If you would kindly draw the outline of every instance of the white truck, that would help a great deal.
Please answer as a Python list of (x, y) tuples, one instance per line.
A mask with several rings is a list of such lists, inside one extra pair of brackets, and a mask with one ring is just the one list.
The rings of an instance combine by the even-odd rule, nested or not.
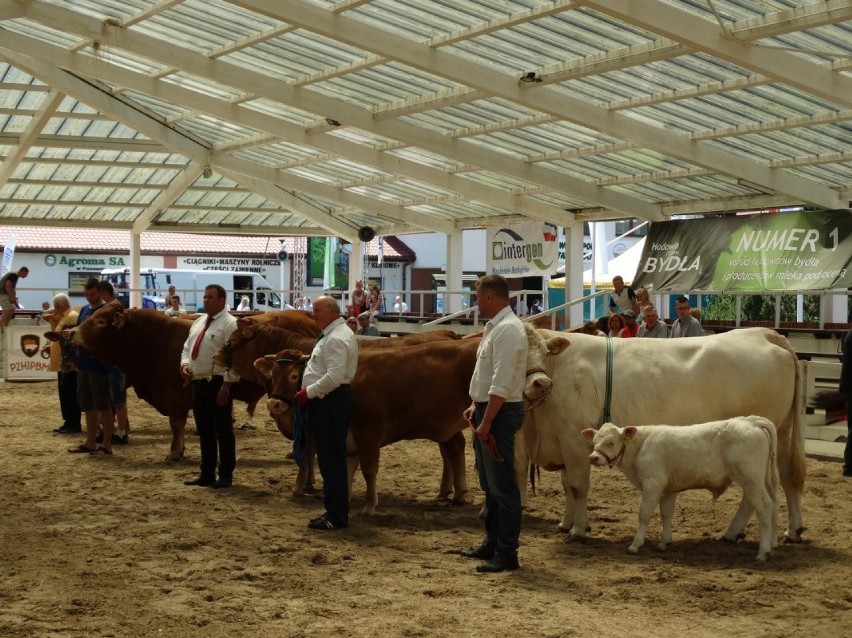
[(289, 308), (288, 304), (283, 304), (280, 296), (272, 290), (271, 284), (259, 274), (254, 272), (150, 268), (141, 270), (138, 285), (132, 285), (129, 269), (102, 269), (100, 279), (110, 281), (116, 290), (116, 297), (126, 308), (129, 304), (129, 293), (131, 289), (142, 289), (142, 307), (163, 310), (168, 287), (174, 285), (183, 307), (189, 312), (194, 312), (202, 308), (204, 287), (213, 284), (221, 285), (226, 291), (230, 308), (236, 310), (243, 296), (248, 296), (251, 310), (280, 310)]

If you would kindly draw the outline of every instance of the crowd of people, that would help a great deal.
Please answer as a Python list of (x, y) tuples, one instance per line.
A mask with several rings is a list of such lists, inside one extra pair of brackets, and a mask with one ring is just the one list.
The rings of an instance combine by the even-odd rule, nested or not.
[(648, 291), (644, 287), (634, 291), (630, 286), (626, 286), (621, 276), (617, 276), (612, 279), (613, 290), (609, 298), (609, 314), (596, 321), (587, 322), (579, 331), (589, 334), (622, 338), (672, 338), (702, 336), (705, 334), (700, 321), (700, 310), (691, 307), (689, 299), (685, 296), (678, 297), (675, 302), (675, 310), (678, 316), (672, 322), (670, 326), (660, 319), (658, 311), (651, 301)]

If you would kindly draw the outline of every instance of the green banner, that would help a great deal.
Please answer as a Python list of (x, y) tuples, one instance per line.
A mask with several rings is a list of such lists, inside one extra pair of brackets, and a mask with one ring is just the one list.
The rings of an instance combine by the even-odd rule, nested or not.
[(735, 216), (652, 223), (633, 283), (633, 288), (644, 287), (655, 292), (800, 292), (852, 287), (852, 210), (837, 211), (781, 213), (747, 216)]
[(323, 237), (308, 237), (308, 243), (306, 280), (305, 285), (312, 287), (322, 287), (326, 289), (344, 289), (348, 284), (350, 255), (348, 250), (341, 245), (340, 241), (335, 238)]

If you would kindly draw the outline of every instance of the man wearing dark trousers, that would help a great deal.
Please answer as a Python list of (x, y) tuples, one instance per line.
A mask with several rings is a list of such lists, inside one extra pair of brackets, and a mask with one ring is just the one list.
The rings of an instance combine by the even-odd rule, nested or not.
[(842, 343), (842, 352), (843, 352), (841, 373), (840, 378), (840, 392), (846, 397), (847, 403), (847, 438), (844, 450), (844, 463), (842, 469), (842, 475), (846, 477), (852, 477), (852, 329), (845, 334)]
[(514, 472), (514, 439), (523, 422), (523, 389), (525, 380), (528, 346), (524, 326), (511, 309), (507, 281), (499, 275), (487, 275), (478, 282), (476, 295), (480, 316), (491, 319), (485, 325), (469, 390), (472, 403), (462, 414), (474, 430), (474, 446), (480, 485), (485, 494), (485, 535), (479, 547), (461, 551), (462, 556), (486, 560), (475, 569), (481, 574), (517, 570), (519, 566), (517, 555), (521, 528), (521, 498)]
[[(223, 287), (215, 284), (205, 287), (203, 299), (204, 314), (193, 323), (183, 349), (180, 363), (182, 377), (192, 380), (193, 412), (199, 437), (201, 457), (199, 476), (195, 479), (186, 481), (184, 485), (220, 488), (231, 488), (236, 463), (235, 440), (233, 427), (231, 385), (240, 379), (233, 370), (219, 367), (213, 360), (214, 354), (221, 348), (236, 329), (236, 319), (226, 311), (226, 293)], [(218, 479), (216, 477), (218, 459)]]
[(323, 479), (325, 513), (311, 520), (307, 527), (318, 530), (333, 530), (347, 527), (349, 514), (349, 480), (347, 466), (346, 439), (354, 402), (349, 384), (356, 373), (358, 352), (356, 338), (341, 316), (341, 311), (336, 299), (323, 295), (314, 302), (312, 313), (315, 323), (322, 331), (306, 365), (301, 388), (295, 398), (305, 410), (308, 426), (315, 435), (319, 468)]

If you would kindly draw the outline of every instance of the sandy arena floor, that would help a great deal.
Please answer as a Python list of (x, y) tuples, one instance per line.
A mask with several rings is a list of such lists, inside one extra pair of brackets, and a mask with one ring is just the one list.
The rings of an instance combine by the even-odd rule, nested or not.
[[(525, 514), (519, 572), (485, 576), (474, 573), (475, 563), (450, 553), (479, 543), (481, 535), (477, 514), (483, 495), (472, 487), (467, 507), (453, 507), (436, 501), (441, 465), (436, 444), (406, 441), (384, 450), (379, 475), (379, 515), (362, 516), (363, 479), (356, 477), (351, 529), (330, 534), (306, 529), (307, 520), (323, 509), (318, 498), (290, 499), (295, 470), (284, 456), (289, 447), (265, 415), (254, 417), (251, 429), (237, 432), (238, 462), (234, 488), (226, 491), (184, 487), (182, 481), (197, 474), (197, 437), (188, 434), (186, 463), (165, 464), (169, 441), (167, 421), (133, 396), (130, 403), (132, 440), (111, 458), (71, 455), (64, 451), (79, 439), (50, 433), (60, 420), (53, 383), (0, 383), (0, 512), (0, 635), (4, 637), (97, 637), (378, 636), (534, 636), (717, 637), (722, 636), (836, 638), (852, 634), (852, 480), (841, 478), (839, 464), (810, 460), (805, 499), (806, 543), (779, 546), (766, 564), (756, 563), (756, 530), (753, 520), (748, 541), (732, 546), (716, 540), (734, 512), (740, 492), (733, 488), (714, 505), (707, 492), (690, 492), (678, 498), (673, 545), (665, 554), (654, 549), (660, 529), (657, 517), (639, 557), (625, 552), (635, 529), (639, 495), (617, 471), (595, 469), (591, 499), (592, 538), (585, 544), (569, 544), (557, 528), (563, 502), (558, 474), (545, 472)], [(478, 484), (468, 446), (469, 483)], [(238, 424), (246, 420), (243, 406), (237, 407)]]

